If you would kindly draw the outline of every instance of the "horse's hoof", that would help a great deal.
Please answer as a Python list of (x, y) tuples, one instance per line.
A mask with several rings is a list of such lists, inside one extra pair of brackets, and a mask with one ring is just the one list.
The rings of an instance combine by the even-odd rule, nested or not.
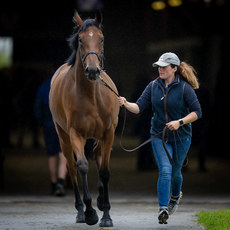
[(76, 219), (76, 223), (85, 223), (85, 217), (84, 213), (78, 213)]
[(100, 198), (100, 196), (98, 196), (97, 201), (97, 206), (100, 211), (103, 211), (103, 198)]
[(108, 219), (102, 218), (99, 226), (102, 227), (113, 227), (113, 223), (111, 218), (106, 218)]
[(97, 214), (95, 210), (94, 209), (91, 211), (86, 211), (85, 214), (85, 223), (89, 225), (95, 225), (98, 221), (99, 219)]

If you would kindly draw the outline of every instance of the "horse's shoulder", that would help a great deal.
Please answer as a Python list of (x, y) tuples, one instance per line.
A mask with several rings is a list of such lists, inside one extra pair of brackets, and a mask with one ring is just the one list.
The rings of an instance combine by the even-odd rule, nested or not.
[(72, 66), (67, 65), (67, 63), (66, 63), (62, 65), (56, 70), (56, 71), (53, 76), (51, 80), (51, 86), (52, 84), (57, 77), (58, 76), (62, 74), (62, 75), (66, 73), (70, 68)]

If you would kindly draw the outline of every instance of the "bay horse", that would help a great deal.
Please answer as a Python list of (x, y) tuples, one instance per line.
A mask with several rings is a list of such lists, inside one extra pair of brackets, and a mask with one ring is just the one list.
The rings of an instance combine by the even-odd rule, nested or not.
[[(72, 54), (66, 63), (61, 66), (55, 73), (52, 79), (49, 100), (50, 109), (58, 134), (60, 140), (61, 148), (67, 160), (67, 165), (71, 179), (73, 183), (75, 196), (75, 207), (77, 211), (76, 223), (83, 222), (89, 225), (95, 225), (98, 221), (98, 216), (95, 209), (92, 206), (92, 199), (89, 192), (87, 179), (88, 167), (88, 162), (84, 153), (84, 149), (87, 139), (93, 139), (97, 142), (94, 148), (94, 157), (97, 165), (99, 177), (98, 182), (99, 195), (97, 199), (97, 208), (104, 212), (100, 222), (100, 227), (112, 227), (113, 223), (109, 213), (110, 207), (108, 185), (110, 176), (109, 165), (111, 151), (116, 127), (118, 122), (119, 106), (117, 96), (104, 85), (100, 78), (107, 82), (112, 89), (117, 92), (116, 86), (108, 75), (103, 70), (104, 38), (101, 27), (102, 19), (101, 13), (97, 12), (94, 19), (87, 19), (83, 21), (77, 12), (75, 12), (73, 20), (77, 26), (77, 32), (74, 33), (69, 40), (70, 45), (72, 49)], [(78, 187), (77, 176), (77, 170), (79, 173), (82, 181), (83, 189), (83, 200), (86, 207), (84, 213), (84, 207)]]

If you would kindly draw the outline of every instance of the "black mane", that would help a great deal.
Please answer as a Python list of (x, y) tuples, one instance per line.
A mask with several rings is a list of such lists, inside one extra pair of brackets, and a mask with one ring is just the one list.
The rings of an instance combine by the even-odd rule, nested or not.
[(87, 19), (87, 21), (86, 19), (81, 27), (80, 27), (76, 24), (75, 20), (73, 20), (76, 26), (74, 27), (74, 31), (73, 35), (69, 36), (71, 37), (67, 39), (67, 40), (72, 51), (72, 53), (68, 59), (67, 60), (67, 65), (74, 65), (74, 64), (76, 60), (76, 55), (78, 47), (78, 35), (80, 32), (85, 31), (88, 27), (92, 26), (96, 26), (97, 28), (101, 29), (100, 24), (94, 19)]

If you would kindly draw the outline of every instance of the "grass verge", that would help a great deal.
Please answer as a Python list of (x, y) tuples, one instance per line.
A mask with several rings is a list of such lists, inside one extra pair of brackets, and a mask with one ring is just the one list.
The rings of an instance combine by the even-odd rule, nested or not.
[(199, 212), (201, 213), (197, 214), (198, 220), (198, 222), (204, 226), (205, 228), (205, 230), (230, 230), (230, 209), (225, 209), (227, 210), (219, 210), (213, 211)]

